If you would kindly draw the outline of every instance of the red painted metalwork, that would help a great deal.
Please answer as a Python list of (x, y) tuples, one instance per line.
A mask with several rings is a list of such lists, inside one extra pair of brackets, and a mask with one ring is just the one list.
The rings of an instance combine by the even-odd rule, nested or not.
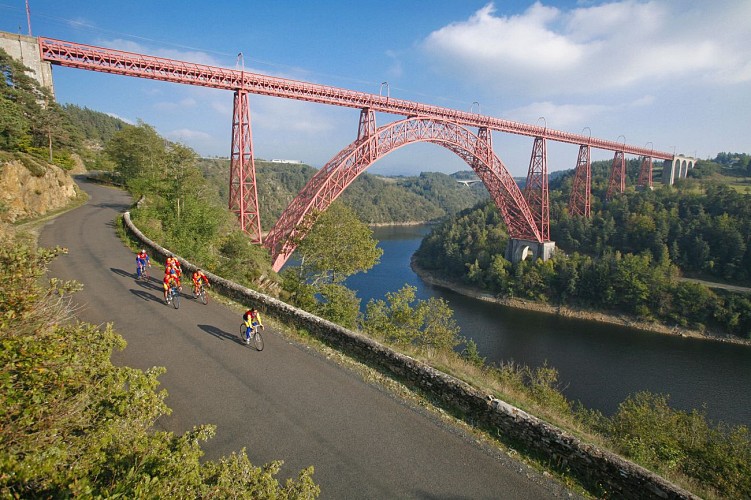
[(626, 167), (624, 152), (622, 151), (616, 151), (614, 157), (608, 188), (606, 195), (606, 200), (612, 199), (616, 193), (621, 194), (625, 191)]
[(575, 171), (569, 203), (569, 213), (574, 216), (582, 216), (588, 219), (591, 215), (591, 170), (590, 149), (589, 145), (580, 145), (577, 163)]
[(375, 159), (377, 155), (377, 137), (372, 144), (369, 139), (375, 135), (377, 129), (376, 126), (375, 113), (368, 108), (361, 110), (357, 141), (357, 145), (363, 145), (363, 147), (357, 149), (357, 154), (362, 155), (362, 158), (358, 158), (355, 162), (367, 162), (372, 163)]
[[(303, 222), (308, 214), (322, 212), (340, 195), (342, 191), (376, 160), (403, 146), (416, 142), (429, 142), (437, 144), (450, 150), (467, 162), (479, 174), (497, 205), (512, 238), (542, 242), (541, 236), (528, 205), (513, 178), (501, 161), (492, 151), (489, 131), (485, 129), (477, 136), (456, 123), (427, 117), (412, 117), (386, 125), (378, 129), (366, 139), (359, 138), (343, 150), (314, 175), (281, 216), (274, 227), (267, 235), (264, 245), (271, 251), (273, 269), (279, 271), (310, 228)], [(363, 153), (374, 150), (375, 156)]]
[(544, 137), (536, 137), (534, 141), (524, 193), (525, 198), (529, 206), (543, 241), (550, 241), (549, 222), (549, 199), (547, 166), (546, 143)]
[(639, 177), (637, 183), (637, 187), (646, 188), (653, 188), (653, 161), (651, 157), (644, 156), (642, 159)]
[(466, 126), (474, 127), (574, 144), (589, 144), (595, 148), (668, 160), (672, 160), (674, 154), (650, 150), (645, 148), (556, 130), (443, 107), (435, 106), (373, 94), (253, 73), (169, 59), (40, 37), (39, 41), (41, 58), (54, 64), (70, 67), (110, 73), (235, 91), (241, 89), (250, 93), (362, 109), (367, 108), (375, 112), (382, 112), (404, 116), (419, 116), (449, 121)]
[(238, 216), (242, 230), (248, 233), (254, 243), (262, 243), (262, 237), (254, 160), (252, 146), (252, 137), (248, 98), (248, 93), (244, 91), (235, 91), (232, 131), (232, 149), (230, 165), (229, 210)]
[[(411, 123), (412, 119), (430, 120), (434, 124), (478, 127), (485, 134), (476, 147), (483, 151), (490, 143), (491, 130), (574, 144), (584, 144), (601, 149), (615, 151), (621, 165), (616, 170), (616, 159), (607, 197), (613, 196), (616, 182), (620, 182), (620, 191), (625, 190), (625, 153), (672, 161), (674, 154), (556, 130), (462, 111), (393, 98), (388, 94), (384, 96), (235, 70), (39, 37), (40, 59), (62, 66), (136, 77), (236, 91), (236, 115), (233, 124), (233, 157), (239, 166), (235, 166), (230, 188), (234, 197), (230, 207), (237, 212), (243, 226), (260, 242), (261, 238), (252, 150), (249, 113), (243, 114), (247, 107), (247, 97), (250, 93), (368, 110), (362, 112), (358, 140), (338, 154), (329, 164), (338, 167), (340, 161), (359, 165), (368, 164), (382, 155), (380, 142), (389, 139), (376, 132), (374, 113), (381, 112), (413, 117), (401, 123)], [(515, 200), (506, 175), (498, 176), (495, 160), (491, 168), (480, 162), (476, 170), (489, 189), (499, 197), (496, 201), (509, 226), (510, 232), (527, 233), (529, 208), (525, 200)], [(471, 166), (476, 152), (467, 153), (462, 146), (453, 146), (448, 142), (441, 144), (464, 158)], [(540, 229), (546, 230), (546, 225), (539, 216), (533, 238), (527, 234), (527, 239), (541, 241)], [(335, 173), (344, 177), (331, 182), (342, 182), (348, 175)], [(543, 199), (541, 190), (541, 210), (534, 213), (542, 214)], [(418, 139), (441, 143), (438, 139)], [(348, 156), (353, 151), (358, 157), (353, 159)], [(502, 173), (509, 174), (501, 164)]]

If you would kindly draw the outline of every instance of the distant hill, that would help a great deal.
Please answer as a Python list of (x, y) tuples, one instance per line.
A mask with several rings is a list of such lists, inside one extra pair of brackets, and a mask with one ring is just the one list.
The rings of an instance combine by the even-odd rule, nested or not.
[[(455, 177), (444, 174), (431, 172), (412, 177), (385, 177), (363, 173), (342, 193), (341, 199), (354, 210), (363, 221), (370, 224), (380, 224), (420, 222), (437, 220), (472, 206), (488, 196), (483, 184), (468, 186), (458, 183)], [(265, 230), (271, 228), (282, 212), (317, 170), (307, 164), (273, 162), (259, 159), (255, 161), (262, 224)], [(223, 200), (228, 201), (229, 159), (200, 159), (199, 165), (205, 176), (216, 188)]]

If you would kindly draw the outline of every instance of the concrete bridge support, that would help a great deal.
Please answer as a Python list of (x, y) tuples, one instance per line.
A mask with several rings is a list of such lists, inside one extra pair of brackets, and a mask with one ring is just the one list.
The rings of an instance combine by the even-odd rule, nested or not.
[(512, 263), (516, 263), (530, 258), (534, 260), (539, 258), (545, 261), (551, 258), (555, 249), (555, 242), (551, 241), (541, 242), (516, 239), (511, 238), (507, 246), (505, 258)]
[(4, 32), (0, 32), (0, 48), (4, 49), (12, 58), (20, 62), (30, 69), (32, 73), (31, 75), (43, 88), (47, 88), (54, 95), (54, 88), (52, 74), (51, 63), (47, 61), (42, 60), (37, 37), (29, 36)]
[(662, 180), (664, 185), (673, 185), (676, 179), (687, 177), (687, 171), (695, 167), (696, 159), (680, 155), (675, 157), (671, 160), (665, 160), (664, 163)]

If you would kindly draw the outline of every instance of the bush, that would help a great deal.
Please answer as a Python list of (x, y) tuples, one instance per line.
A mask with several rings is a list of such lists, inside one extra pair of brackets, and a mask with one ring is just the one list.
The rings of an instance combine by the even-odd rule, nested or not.
[(714, 427), (707, 422), (704, 414), (695, 410), (690, 413), (673, 409), (669, 405), (667, 396), (641, 392), (624, 401), (610, 421), (609, 435), (615, 445), (628, 457), (651, 469), (661, 472), (673, 471), (695, 479), (727, 498), (745, 498), (751, 493), (751, 441), (748, 430), (745, 426), (731, 427), (721, 424)]

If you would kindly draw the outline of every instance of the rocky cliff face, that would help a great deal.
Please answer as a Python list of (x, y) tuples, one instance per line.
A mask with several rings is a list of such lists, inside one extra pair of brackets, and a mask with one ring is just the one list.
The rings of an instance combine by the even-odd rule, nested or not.
[(11, 161), (0, 164), (0, 220), (11, 223), (20, 220), (40, 216), (67, 206), (78, 194), (78, 189), (69, 174), (58, 167), (50, 165), (46, 167), (44, 173), (40, 172), (34, 174), (19, 161)]

